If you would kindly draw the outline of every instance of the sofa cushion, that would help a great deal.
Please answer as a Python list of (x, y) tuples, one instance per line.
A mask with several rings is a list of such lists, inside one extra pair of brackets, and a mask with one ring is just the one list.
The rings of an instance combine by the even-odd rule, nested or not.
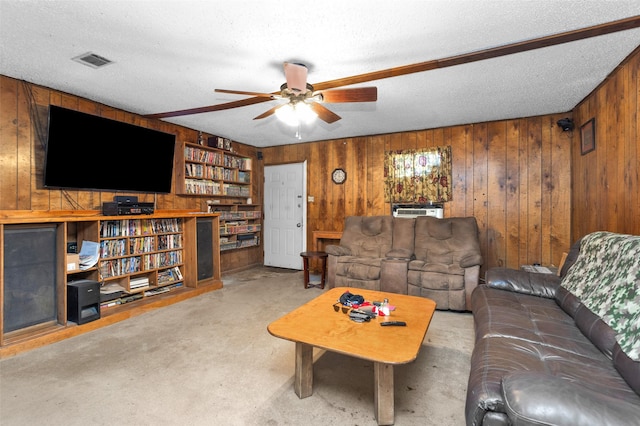
[(625, 235), (606, 232), (595, 232), (584, 237), (581, 242), (580, 252), (576, 261), (562, 280), (561, 285), (578, 297), (583, 304), (612, 328), (616, 333), (618, 342), (623, 351), (634, 361), (640, 361), (640, 236)]
[(583, 356), (575, 354), (569, 355), (566, 350), (551, 346), (524, 340), (496, 336), (483, 338), (476, 342), (471, 359), (471, 368), (467, 392), (466, 411), (467, 425), (481, 425), (485, 411), (507, 412), (502, 391), (502, 381), (504, 377), (517, 372), (526, 371), (545, 376), (551, 376), (572, 382), (580, 383), (585, 389), (637, 405), (640, 404), (640, 398), (629, 386), (619, 374), (605, 355), (596, 350), (599, 356)]
[(446, 263), (464, 267), (468, 267), (483, 264), (479, 244), (477, 223), (474, 217), (438, 219), (434, 217), (424, 216), (415, 219), (415, 239), (414, 248), (415, 258), (426, 263)]
[(548, 298), (553, 298), (560, 283), (560, 278), (552, 274), (548, 274), (530, 273), (526, 271), (506, 268), (490, 268), (485, 275), (487, 285), (496, 288), (506, 290)]
[(359, 257), (384, 258), (391, 249), (392, 245), (392, 227), (393, 225), (391, 216), (373, 216), (369, 217), (361, 216), (351, 216), (346, 218), (343, 234), (341, 238), (340, 245), (346, 247), (350, 250), (351, 255)]
[(514, 292), (495, 289), (485, 286), (479, 286), (472, 295), (471, 301), (474, 317), (476, 340), (491, 337), (499, 337), (529, 342), (553, 348), (560, 352), (565, 352), (565, 356), (577, 355), (594, 359), (603, 359), (602, 354), (584, 335), (575, 325), (574, 320), (559, 308), (553, 299), (543, 298)]
[(378, 258), (359, 257), (351, 256), (343, 256), (338, 259), (336, 270), (336, 274), (342, 276), (354, 279), (367, 280), (376, 280), (380, 278), (380, 272), (382, 259)]
[(523, 371), (510, 374), (503, 378), (502, 389), (506, 412), (513, 426), (546, 425), (615, 425), (632, 424), (640, 418), (640, 406), (619, 399), (612, 395), (604, 394), (584, 387), (580, 383), (560, 378), (547, 374), (540, 374)]

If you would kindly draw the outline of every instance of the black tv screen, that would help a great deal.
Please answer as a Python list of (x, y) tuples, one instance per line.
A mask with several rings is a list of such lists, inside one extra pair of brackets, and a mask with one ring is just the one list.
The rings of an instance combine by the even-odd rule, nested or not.
[(46, 147), (44, 179), (44, 186), (50, 188), (67, 188), (93, 190), (170, 193), (171, 189), (174, 155), (175, 135), (170, 134), (55, 106), (50, 106), (49, 113), (48, 139)]

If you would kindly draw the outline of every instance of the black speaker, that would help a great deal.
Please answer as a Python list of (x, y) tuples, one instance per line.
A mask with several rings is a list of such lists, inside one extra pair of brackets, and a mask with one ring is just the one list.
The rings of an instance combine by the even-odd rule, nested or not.
[(58, 251), (55, 242), (60, 238), (59, 234), (61, 228), (54, 224), (32, 224), (28, 225), (5, 225), (3, 229), (3, 243), (0, 263), (3, 263), (4, 271), (0, 281), (4, 280), (4, 293), (0, 295), (0, 300), (3, 305), (3, 329), (5, 333), (52, 321), (57, 321), (58, 314), (57, 305), (57, 285), (56, 274), (58, 259)]
[(261, 151), (257, 151), (257, 158), (258, 160), (262, 160), (263, 158), (263, 152)]
[(214, 274), (213, 253), (213, 219), (209, 218), (198, 218), (196, 224), (197, 222), (197, 277), (198, 281), (206, 279), (213, 278)]
[(80, 325), (86, 323), (93, 321), (100, 318), (100, 286), (99, 282), (91, 280), (79, 280), (67, 283), (67, 319)]

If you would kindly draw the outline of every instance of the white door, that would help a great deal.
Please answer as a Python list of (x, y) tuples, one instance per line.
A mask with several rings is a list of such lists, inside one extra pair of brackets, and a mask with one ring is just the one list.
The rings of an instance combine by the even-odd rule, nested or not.
[(302, 270), (302, 263), (301, 252), (306, 250), (306, 238), (304, 238), (306, 225), (306, 162), (281, 165), (265, 166), (264, 171), (265, 180), (264, 185), (264, 265), (269, 266)]

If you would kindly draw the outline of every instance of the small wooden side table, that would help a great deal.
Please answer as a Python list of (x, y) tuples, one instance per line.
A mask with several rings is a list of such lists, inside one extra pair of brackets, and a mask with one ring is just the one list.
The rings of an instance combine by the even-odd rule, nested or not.
[(319, 286), (322, 289), (324, 289), (326, 274), (326, 266), (328, 255), (327, 253), (320, 251), (308, 251), (306, 252), (301, 252), (300, 255), (303, 259), (304, 273), (304, 288), (314, 287), (318, 285), (315, 283), (310, 283), (309, 278), (309, 259), (321, 259), (321, 270), (320, 272), (321, 276)]

